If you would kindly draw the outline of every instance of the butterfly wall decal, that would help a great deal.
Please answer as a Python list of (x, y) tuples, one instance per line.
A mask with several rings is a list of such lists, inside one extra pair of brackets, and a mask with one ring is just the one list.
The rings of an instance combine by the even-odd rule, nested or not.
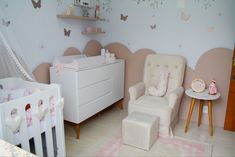
[(68, 29), (64, 28), (64, 36), (70, 37), (71, 30), (66, 30)]
[(9, 26), (11, 22), (10, 21), (6, 21), (6, 20), (2, 18), (2, 25), (8, 27)]
[(121, 18), (119, 18), (123, 21), (126, 21), (128, 17), (128, 15), (124, 16), (125, 15), (121, 14)]
[(41, 0), (34, 1), (36, 0), (31, 0), (32, 4), (35, 9), (40, 8), (41, 8)]
[(189, 14), (187, 14), (183, 12), (181, 14), (181, 20), (187, 22), (191, 17), (191, 15)]
[(156, 29), (156, 24), (152, 25), (150, 25), (150, 27), (152, 30)]

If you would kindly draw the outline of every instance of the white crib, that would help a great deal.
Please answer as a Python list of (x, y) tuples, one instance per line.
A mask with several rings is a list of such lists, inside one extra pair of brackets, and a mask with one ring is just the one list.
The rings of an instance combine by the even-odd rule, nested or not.
[[(25, 81), (21, 79), (17, 78), (7, 78), (5, 79), (0, 79), (0, 85), (4, 88), (10, 89), (23, 88), (32, 89), (38, 89), (38, 91), (33, 93), (30, 95), (13, 100), (4, 103), (0, 103), (0, 138), (4, 140), (20, 147), (39, 156), (65, 156), (64, 124), (63, 119), (63, 98), (61, 97), (60, 86), (55, 84), (48, 85)], [(31, 117), (30, 122), (26, 115), (30, 112)]]

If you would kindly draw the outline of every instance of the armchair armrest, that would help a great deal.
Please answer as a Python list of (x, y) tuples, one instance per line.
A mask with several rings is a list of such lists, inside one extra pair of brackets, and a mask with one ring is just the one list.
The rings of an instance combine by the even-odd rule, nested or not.
[(184, 92), (184, 88), (183, 87), (179, 87), (177, 88), (170, 93), (169, 96), (169, 105), (172, 109), (174, 108), (178, 110), (180, 103), (182, 97)]
[(134, 101), (140, 97), (140, 96), (144, 95), (145, 91), (145, 86), (144, 82), (140, 82), (130, 87), (129, 90), (130, 97), (130, 101)]

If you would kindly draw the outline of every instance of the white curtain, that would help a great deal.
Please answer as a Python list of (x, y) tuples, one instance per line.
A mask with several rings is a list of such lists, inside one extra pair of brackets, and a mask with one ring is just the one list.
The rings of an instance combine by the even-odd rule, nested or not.
[(14, 53), (1, 31), (0, 32), (0, 80), (1, 78), (12, 77), (19, 77), (23, 79), (31, 81), (35, 81), (35, 80), (32, 74), (30, 73), (21, 57), (16, 55), (16, 53)]

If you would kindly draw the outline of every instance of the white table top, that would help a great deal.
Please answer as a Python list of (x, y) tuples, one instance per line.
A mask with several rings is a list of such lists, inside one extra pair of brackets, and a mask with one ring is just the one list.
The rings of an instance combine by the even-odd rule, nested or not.
[(0, 157), (37, 157), (36, 155), (32, 154), (31, 153), (24, 150), (5, 141), (0, 139)]
[(187, 89), (185, 92), (187, 96), (198, 99), (203, 100), (215, 100), (219, 98), (221, 96), (220, 93), (218, 93), (215, 95), (209, 95), (208, 93), (208, 89), (207, 89), (200, 93), (195, 92), (191, 89)]

